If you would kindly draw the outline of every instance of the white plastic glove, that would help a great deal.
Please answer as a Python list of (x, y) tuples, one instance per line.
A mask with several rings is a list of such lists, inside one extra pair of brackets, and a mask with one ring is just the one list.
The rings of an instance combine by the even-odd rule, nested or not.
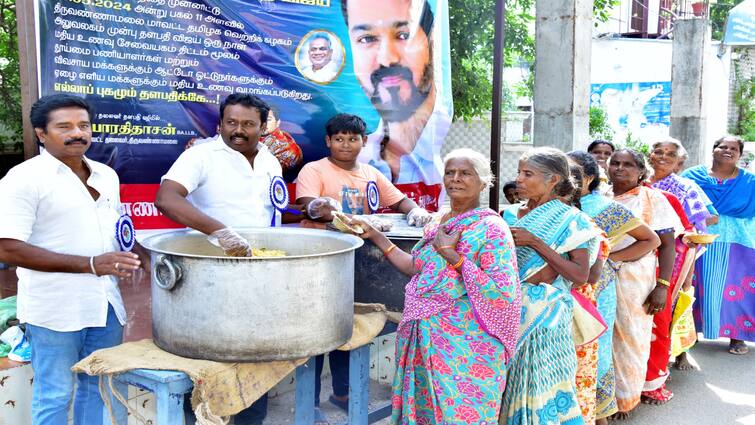
[(236, 257), (252, 257), (252, 252), (251, 247), (248, 241), (232, 229), (227, 227), (214, 232), (207, 238), (209, 242), (223, 249), (224, 253), (229, 256)]
[(341, 211), (341, 206), (335, 199), (327, 197), (321, 197), (313, 200), (308, 204), (307, 209), (307, 215), (312, 219), (317, 219), (325, 217), (334, 211)]
[(409, 226), (419, 227), (423, 227), (432, 220), (432, 216), (425, 208), (417, 207), (409, 211), (407, 215), (407, 222)]
[(376, 230), (382, 232), (386, 232), (391, 230), (393, 223), (388, 220), (381, 219), (377, 217), (369, 215), (358, 215), (357, 217), (362, 220), (367, 222)]

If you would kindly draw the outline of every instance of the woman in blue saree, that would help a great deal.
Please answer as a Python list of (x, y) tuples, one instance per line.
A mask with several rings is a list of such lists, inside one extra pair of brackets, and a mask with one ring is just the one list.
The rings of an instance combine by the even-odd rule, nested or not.
[(729, 352), (733, 354), (744, 354), (749, 351), (744, 341), (755, 342), (755, 278), (751, 269), (755, 261), (755, 175), (736, 166), (745, 145), (739, 137), (728, 136), (714, 142), (713, 163), (709, 170), (704, 164), (683, 171), (682, 176), (690, 179), (697, 183), (712, 202), (719, 215), (719, 222), (708, 227), (708, 232), (719, 236), (697, 262), (695, 272), (697, 301), (695, 308), (696, 327), (702, 330), (705, 338), (714, 339), (721, 337), (730, 338)]
[(393, 384), (391, 424), (425, 425), (436, 424), (493, 424), (498, 420), (503, 391), (506, 384), (506, 366), (514, 353), (520, 316), (520, 290), (513, 241), (507, 225), (495, 211), (480, 207), (480, 193), (487, 188), (492, 180), (488, 158), (468, 149), (457, 149), (445, 157), (444, 186), (451, 200), (450, 210), (441, 210), (424, 229), (424, 236), (409, 253), (402, 252), (382, 234), (358, 218), (352, 219), (366, 230), (362, 237), (368, 238), (380, 248), (394, 267), (413, 277), (405, 288), (405, 304), (403, 318), (397, 331), (396, 354), (397, 371)]
[(503, 217), (512, 227), (522, 288), (522, 316), (516, 353), (509, 366), (506, 389), (499, 424), (585, 424), (576, 395), (575, 380), (577, 361), (572, 331), (573, 313), (572, 282), (587, 282), (590, 266), (597, 256), (599, 230), (584, 213), (558, 199), (573, 196), (575, 188), (570, 176), (568, 159), (562, 152), (552, 148), (536, 148), (524, 154), (520, 159), (517, 180), (517, 190), (528, 202), (506, 210)]
[[(609, 198), (598, 193), (599, 179), (599, 166), (592, 155), (581, 151), (572, 151), (567, 155), (583, 169), (583, 179), (580, 203), (582, 211), (589, 216), (605, 233), (611, 251), (607, 261), (595, 264), (591, 270), (590, 281), (596, 280), (595, 289), (596, 306), (609, 329), (598, 340), (595, 418), (598, 424), (607, 424), (607, 418), (618, 411), (615, 396), (615, 382), (612, 347), (613, 329), (616, 317), (617, 298), (616, 291), (617, 275), (614, 261), (630, 261), (640, 258), (655, 249), (660, 242), (656, 234), (627, 208)], [(613, 249), (626, 237), (633, 237), (635, 242), (623, 249)]]

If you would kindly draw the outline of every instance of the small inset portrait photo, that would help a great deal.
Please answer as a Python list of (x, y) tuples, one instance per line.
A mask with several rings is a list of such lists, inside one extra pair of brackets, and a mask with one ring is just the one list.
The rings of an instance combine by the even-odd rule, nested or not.
[(345, 49), (343, 44), (339, 38), (331, 32), (319, 29), (311, 31), (304, 36), (297, 47), (295, 54), (295, 61), (296, 67), (300, 74), (309, 80), (319, 84), (328, 84), (337, 78), (342, 71), (345, 61)]

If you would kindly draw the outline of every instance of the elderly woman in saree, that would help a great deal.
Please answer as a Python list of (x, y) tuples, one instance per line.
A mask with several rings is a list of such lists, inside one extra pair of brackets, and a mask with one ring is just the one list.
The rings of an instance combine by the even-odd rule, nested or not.
[[(592, 155), (582, 151), (573, 151), (567, 154), (570, 159), (583, 168), (583, 177), (580, 196), (580, 207), (603, 231), (608, 239), (609, 256), (607, 261), (598, 261), (591, 267), (587, 288), (592, 287), (594, 301), (609, 330), (597, 340), (597, 366), (595, 384), (586, 381), (580, 383), (581, 374), (578, 369), (577, 382), (577, 390), (590, 384), (596, 387), (592, 405), (582, 405), (586, 422), (591, 423), (596, 420), (598, 424), (606, 424), (608, 417), (617, 412), (612, 346), (613, 330), (616, 317), (616, 296), (617, 274), (615, 262), (625, 262), (636, 261), (656, 249), (660, 244), (660, 238), (627, 208), (609, 198), (598, 193), (600, 181), (599, 165)], [(622, 249), (616, 249), (617, 245), (625, 239), (630, 237), (635, 241)], [(578, 358), (582, 362), (590, 358), (589, 347), (582, 346), (583, 356)], [(589, 409), (585, 416), (585, 406)]]
[(705, 338), (730, 338), (729, 352), (733, 354), (744, 354), (749, 351), (744, 341), (755, 342), (755, 279), (751, 268), (755, 262), (755, 175), (737, 166), (738, 161), (743, 152), (744, 143), (741, 138), (727, 135), (714, 143), (712, 168), (701, 165), (686, 170), (682, 175), (696, 182), (711, 200), (719, 215), (718, 223), (708, 226), (708, 232), (719, 236), (697, 262), (695, 272), (697, 305), (696, 318)]
[[(617, 406), (619, 411), (612, 416), (616, 419), (626, 419), (630, 411), (639, 404), (646, 377), (654, 315), (663, 311), (666, 305), (675, 257), (675, 237), (683, 231), (683, 226), (670, 203), (661, 192), (641, 184), (647, 178), (647, 169), (644, 157), (632, 149), (620, 149), (613, 154), (609, 162), (609, 174), (613, 186), (614, 200), (626, 207), (649, 226), (660, 238), (657, 260), (654, 251), (634, 261), (618, 262), (617, 299), (617, 314), (613, 342)], [(626, 238), (615, 249), (623, 249), (634, 242), (634, 238)], [(656, 263), (660, 271), (656, 276)]]
[(660, 140), (652, 145), (649, 160), (651, 166), (653, 170), (650, 180), (652, 187), (668, 192), (675, 196), (682, 205), (688, 219), (699, 232), (705, 232), (707, 224), (716, 222), (717, 211), (710, 200), (698, 184), (688, 178), (682, 177), (674, 172), (682, 156), (686, 156), (686, 150), (678, 140), (671, 138), (666, 138)]
[[(649, 159), (653, 172), (649, 181), (655, 189), (661, 190), (664, 195), (672, 206), (683, 225), (685, 232), (676, 238), (675, 243), (676, 257), (670, 281), (671, 285), (667, 295), (667, 301), (663, 310), (654, 316), (650, 351), (645, 382), (641, 398), (644, 403), (658, 405), (667, 403), (674, 394), (664, 386), (669, 375), (668, 366), (671, 349), (671, 331), (674, 302), (684, 283), (691, 285), (691, 270), (694, 262), (697, 245), (689, 241), (684, 235), (694, 233), (694, 229), (705, 233), (707, 222), (713, 222), (714, 209), (711, 202), (695, 182), (675, 175), (674, 171), (679, 161), (679, 156), (687, 153), (680, 142), (672, 138), (665, 138), (653, 144)], [(683, 364), (687, 360), (683, 355), (676, 364), (680, 368), (687, 368)]]
[(529, 151), (520, 158), (516, 186), (527, 202), (504, 211), (504, 218), (512, 227), (522, 288), (522, 320), (516, 354), (509, 367), (507, 382), (499, 424), (546, 424), (557, 423), (584, 424), (576, 394), (575, 379), (577, 364), (572, 328), (574, 301), (571, 294), (572, 282), (580, 284), (588, 281), (590, 265), (597, 257), (599, 230), (586, 215), (560, 200), (574, 195), (575, 187), (570, 177), (568, 158), (562, 152), (551, 148), (537, 148)]
[(488, 158), (470, 149), (458, 149), (445, 156), (444, 187), (450, 199), (450, 209), (440, 211), (424, 229), (424, 236), (409, 253), (403, 252), (367, 223), (354, 218), (366, 231), (362, 236), (369, 239), (379, 247), (393, 266), (412, 277), (406, 287), (404, 314), (397, 333), (396, 354), (397, 371), (393, 385), (391, 424), (446, 424), (495, 423), (498, 418), (506, 376), (506, 366), (514, 354), (521, 309), (520, 305), (521, 295), (513, 240), (508, 227), (495, 211), (480, 207), (480, 193), (491, 185), (492, 178)]

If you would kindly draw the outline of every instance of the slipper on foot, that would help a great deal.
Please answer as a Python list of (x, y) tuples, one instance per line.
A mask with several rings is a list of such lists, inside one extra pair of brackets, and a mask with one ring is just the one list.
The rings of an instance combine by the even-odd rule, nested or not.
[(729, 353), (736, 355), (743, 355), (748, 353), (749, 349), (746, 344), (742, 341), (737, 341), (739, 342), (730, 343), (729, 350), (728, 348)]
[(328, 400), (329, 402), (345, 412), (349, 413), (348, 412), (349, 403), (348, 399), (346, 400), (340, 400), (331, 395)]

